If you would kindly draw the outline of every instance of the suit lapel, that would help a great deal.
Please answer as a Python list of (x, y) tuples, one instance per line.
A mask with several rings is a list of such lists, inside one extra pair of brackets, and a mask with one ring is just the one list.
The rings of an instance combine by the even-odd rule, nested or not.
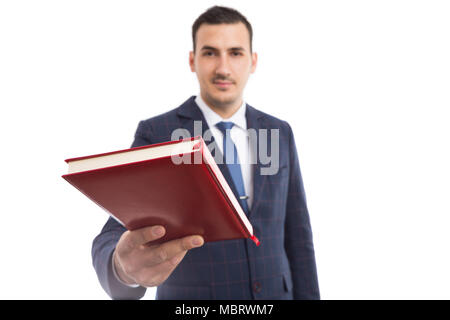
[[(256, 141), (252, 141), (250, 138), (250, 143), (257, 144), (250, 146), (250, 150), (255, 150), (256, 152), (253, 159), (256, 160), (256, 164), (252, 164), (253, 178), (253, 199), (251, 208), (249, 216), (254, 215), (254, 212), (256, 212), (262, 197), (262, 192), (264, 185), (266, 181), (266, 175), (261, 175), (260, 173), (263, 166), (260, 161), (260, 157), (258, 156), (259, 148), (258, 144), (259, 140), (259, 130), (264, 129), (263, 120), (264, 122), (263, 114), (249, 105), (247, 104), (246, 114), (247, 122), (247, 129), (253, 129), (256, 131), (257, 137)], [(270, 150), (270, 139), (268, 139), (268, 150)]]

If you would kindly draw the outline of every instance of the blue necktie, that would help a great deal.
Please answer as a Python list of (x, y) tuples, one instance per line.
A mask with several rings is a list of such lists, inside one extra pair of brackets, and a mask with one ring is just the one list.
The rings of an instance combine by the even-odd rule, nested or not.
[(236, 147), (231, 138), (230, 133), (232, 127), (234, 126), (234, 122), (220, 122), (215, 125), (223, 134), (223, 149), (224, 161), (228, 167), (233, 181), (239, 196), (243, 198), (241, 202), (244, 212), (248, 215), (248, 211), (249, 211), (246, 199), (244, 197), (246, 196), (242, 173), (238, 155)]

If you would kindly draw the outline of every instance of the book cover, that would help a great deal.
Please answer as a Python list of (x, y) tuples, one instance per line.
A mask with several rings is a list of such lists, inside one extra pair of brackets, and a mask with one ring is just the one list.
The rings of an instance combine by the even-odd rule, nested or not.
[[(166, 235), (152, 243), (159, 243), (190, 235), (202, 235), (205, 242), (243, 238), (250, 238), (259, 246), (259, 241), (253, 234), (253, 229), (251, 225), (201, 137), (196, 137), (183, 140), (168, 142), (78, 158), (66, 159), (69, 167), (77, 162), (96, 162), (93, 169), (78, 171), (61, 176), (109, 214), (126, 228), (132, 230), (153, 225), (163, 225), (166, 229)], [(183, 153), (176, 154), (177, 143), (194, 142), (190, 146), (186, 145)], [(144, 152), (152, 152), (156, 158), (145, 159), (145, 156), (136, 156)], [(174, 156), (182, 157), (185, 162), (174, 161)], [(121, 157), (126, 160), (115, 160)], [(187, 153), (186, 146), (191, 149)], [(102, 167), (102, 162), (108, 165)]]

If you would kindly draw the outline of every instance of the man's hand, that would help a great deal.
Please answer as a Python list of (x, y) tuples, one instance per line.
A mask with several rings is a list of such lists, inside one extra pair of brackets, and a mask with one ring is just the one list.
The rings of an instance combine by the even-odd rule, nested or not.
[(189, 236), (160, 244), (152, 245), (151, 242), (162, 237), (165, 233), (164, 227), (160, 226), (152, 226), (131, 231), (127, 231), (122, 235), (117, 244), (113, 256), (113, 260), (116, 271), (122, 281), (129, 284), (138, 284), (145, 287), (150, 287), (157, 286), (164, 282), (183, 259), (188, 250), (193, 248), (202, 246), (205, 240), (200, 236)]

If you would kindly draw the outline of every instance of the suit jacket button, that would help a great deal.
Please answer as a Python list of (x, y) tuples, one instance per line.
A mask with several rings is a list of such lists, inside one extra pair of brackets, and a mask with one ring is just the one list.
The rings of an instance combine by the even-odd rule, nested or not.
[(262, 288), (261, 283), (257, 281), (255, 281), (253, 285), (253, 289), (255, 293), (257, 293), (261, 292)]

